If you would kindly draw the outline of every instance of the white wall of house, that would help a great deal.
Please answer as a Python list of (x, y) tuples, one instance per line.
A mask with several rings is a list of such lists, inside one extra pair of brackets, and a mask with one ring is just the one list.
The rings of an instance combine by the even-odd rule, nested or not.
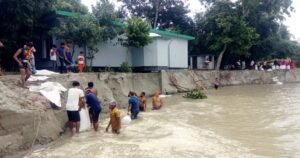
[(188, 40), (183, 39), (179, 38), (172, 38), (172, 40), (170, 44), (170, 68), (188, 68)]
[(116, 40), (111, 40), (113, 41), (109, 41), (98, 44), (98, 50), (99, 50), (97, 54), (95, 54), (95, 58), (93, 64), (94, 67), (106, 67), (104, 66), (113, 67), (119, 67), (123, 62), (128, 61), (128, 62), (131, 66), (131, 53), (128, 52), (128, 48), (121, 46), (123, 45), (117, 44), (116, 45)]
[[(128, 48), (116, 43), (117, 39), (101, 43), (97, 45), (99, 51), (95, 54), (95, 58), (93, 62), (93, 67), (119, 67), (122, 63), (127, 61), (131, 66), (136, 67), (144, 67), (142, 66), (151, 67), (166, 67), (170, 66), (170, 68), (188, 68), (188, 40), (179, 38), (173, 38), (155, 37), (152, 43), (148, 45), (143, 48), (135, 48), (129, 53)], [(84, 48), (76, 46), (75, 48), (75, 52), (73, 56), (73, 59), (75, 62), (80, 51), (84, 51)], [(56, 41), (57, 46), (59, 47), (61, 41), (57, 40)], [(88, 59), (86, 65), (89, 65), (90, 61)]]
[(133, 48), (131, 54), (132, 52), (132, 66), (135, 67), (139, 67), (144, 66), (144, 60), (145, 62), (144, 57), (144, 48)]
[(164, 38), (158, 38), (157, 41), (157, 58), (156, 56), (157, 64), (155, 65), (152, 66), (158, 66), (167, 67), (168, 65), (168, 45), (170, 41), (170, 39)]

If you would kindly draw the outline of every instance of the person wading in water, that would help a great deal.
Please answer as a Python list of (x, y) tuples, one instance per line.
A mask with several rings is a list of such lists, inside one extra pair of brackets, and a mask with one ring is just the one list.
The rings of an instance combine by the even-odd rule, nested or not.
[(163, 102), (161, 98), (160, 97), (160, 92), (158, 91), (156, 91), (154, 96), (152, 100), (153, 108), (152, 110), (158, 110), (163, 106)]

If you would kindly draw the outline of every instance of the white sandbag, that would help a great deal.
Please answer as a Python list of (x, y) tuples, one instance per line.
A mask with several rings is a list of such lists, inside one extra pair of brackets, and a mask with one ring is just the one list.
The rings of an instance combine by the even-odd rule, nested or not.
[(41, 84), (41, 89), (47, 89), (51, 90), (49, 89), (54, 90), (63, 91), (64, 92), (68, 90), (59, 83), (57, 82), (46, 82)]
[(30, 92), (40, 92), (41, 88), (40, 90), (40, 86), (28, 86)]
[(56, 106), (61, 107), (62, 107), (61, 102), (60, 92), (56, 90), (49, 90), (51, 91), (44, 89), (46, 90), (40, 90), (40, 93), (50, 101), (56, 105)]
[(60, 73), (52, 72), (54, 71), (44, 70), (37, 70), (35, 74), (36, 75), (48, 76), (53, 75), (57, 75)]
[(83, 109), (81, 109), (80, 112), (80, 127), (79, 131), (82, 132), (86, 131), (91, 129), (91, 124), (89, 114), (87, 108)]
[(29, 76), (31, 77), (27, 80), (31, 82), (38, 81), (44, 81), (50, 78), (46, 76)]
[(128, 124), (131, 123), (131, 119), (129, 115), (127, 115), (123, 117), (121, 121), (123, 125), (124, 124)]
[(46, 82), (44, 83), (43, 83), (39, 86), (29, 86), (29, 91), (34, 92), (39, 92), (46, 98), (57, 106), (59, 107), (63, 106), (61, 104), (61, 95), (60, 97), (61, 92), (64, 92), (68, 90), (59, 83), (55, 82)]
[(161, 98), (165, 98), (173, 96), (171, 95), (165, 95), (161, 94), (160, 97)]

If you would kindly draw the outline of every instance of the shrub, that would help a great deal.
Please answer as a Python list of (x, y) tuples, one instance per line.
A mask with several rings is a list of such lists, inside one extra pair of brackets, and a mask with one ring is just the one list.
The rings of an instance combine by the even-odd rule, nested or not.
[(207, 99), (206, 93), (205, 95), (201, 90), (192, 90), (188, 92), (187, 91), (186, 95), (184, 95), (185, 98), (196, 99)]
[(128, 62), (123, 62), (120, 66), (120, 72), (132, 72), (132, 68), (129, 66)]

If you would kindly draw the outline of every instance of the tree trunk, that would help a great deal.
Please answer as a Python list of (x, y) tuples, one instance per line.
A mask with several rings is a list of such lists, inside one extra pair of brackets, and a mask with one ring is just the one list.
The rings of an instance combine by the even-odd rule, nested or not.
[(159, 1), (161, 0), (156, 0), (155, 3), (155, 17), (153, 27), (153, 29), (156, 29), (157, 25), (159, 10)]
[(223, 49), (219, 55), (217, 61), (215, 70), (219, 71), (220, 69), (221, 64), (223, 56), (227, 49), (227, 45), (226, 44), (223, 48)]
[(94, 58), (93, 56), (90, 60), (89, 71), (90, 72), (92, 72), (93, 62)]

